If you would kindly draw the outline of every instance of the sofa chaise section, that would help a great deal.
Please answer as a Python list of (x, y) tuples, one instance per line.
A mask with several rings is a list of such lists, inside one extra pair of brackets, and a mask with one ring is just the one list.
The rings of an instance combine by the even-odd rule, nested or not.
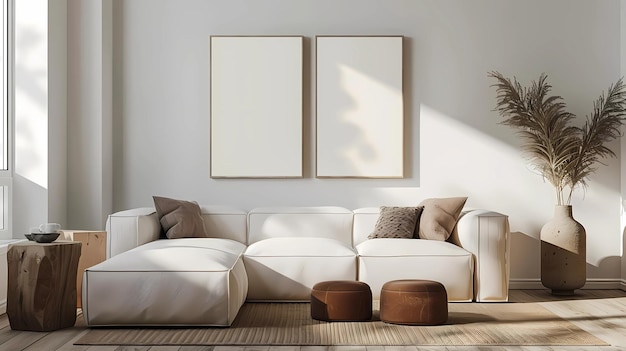
[(113, 233), (111, 247), (111, 258), (86, 270), (83, 279), (83, 313), (87, 326), (179, 326), (192, 325), (215, 326), (230, 326), (247, 297), (248, 281), (243, 262), (243, 253), (246, 248), (245, 241), (246, 225), (246, 212), (222, 207), (202, 207), (202, 214), (205, 226), (211, 238), (159, 239), (160, 227), (154, 212), (146, 209), (127, 211), (110, 216), (107, 225), (108, 233)]
[(352, 211), (339, 207), (265, 207), (251, 210), (248, 215), (248, 248), (244, 255), (244, 261), (249, 281), (248, 301), (306, 301), (310, 299), (311, 288), (320, 281), (333, 280), (357, 280), (357, 262), (356, 253), (352, 246)]

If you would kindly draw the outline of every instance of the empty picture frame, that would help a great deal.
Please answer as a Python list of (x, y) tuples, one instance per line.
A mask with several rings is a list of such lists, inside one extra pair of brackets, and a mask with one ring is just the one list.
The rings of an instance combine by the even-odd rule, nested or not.
[(328, 177), (355, 178), (403, 178), (403, 122), (404, 118), (403, 97), (403, 36), (316, 36), (316, 177)]
[(303, 36), (210, 36), (210, 177), (215, 178), (279, 178), (302, 177), (302, 115), (303, 63)]

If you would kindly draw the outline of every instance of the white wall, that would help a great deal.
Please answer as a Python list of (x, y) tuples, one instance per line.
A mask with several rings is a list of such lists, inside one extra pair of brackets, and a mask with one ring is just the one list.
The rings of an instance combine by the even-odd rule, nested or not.
[(67, 142), (67, 28), (67, 0), (49, 0), (49, 7), (48, 12), (49, 22), (48, 27), (49, 37), (48, 48), (49, 76), (48, 133), (48, 182), (49, 186), (48, 193), (48, 218), (44, 222), (55, 222), (67, 227)]
[[(259, 1), (231, 0), (150, 0), (118, 1), (113, 2), (113, 210), (152, 205), (151, 195), (169, 196), (211, 204), (231, 204), (246, 209), (262, 205), (338, 205), (350, 208), (383, 205), (414, 205), (426, 197), (468, 195), (468, 206), (493, 209), (509, 215), (513, 233), (512, 274), (514, 286), (537, 286), (539, 275), (539, 229), (552, 215), (555, 198), (553, 189), (529, 169), (519, 150), (519, 140), (511, 129), (497, 124), (500, 118), (493, 110), (496, 96), (486, 72), (496, 70), (527, 83), (547, 72), (555, 93), (564, 97), (571, 111), (582, 117), (591, 112), (592, 101), (620, 76), (620, 1), (542, 1), (486, 0), (474, 1), (278, 0)], [(304, 138), (304, 179), (209, 179), (209, 35), (305, 35)], [(314, 36), (323, 34), (356, 35), (405, 35), (405, 180), (315, 179)], [(614, 286), (621, 276), (620, 159), (611, 159), (590, 179), (588, 191), (575, 193), (574, 216), (586, 227), (588, 235), (588, 276), (592, 286)], [(87, 199), (72, 197), (76, 184), (98, 177), (85, 170), (85, 174), (69, 183), (71, 209)], [(69, 147), (69, 160), (80, 156), (80, 149)], [(77, 221), (78, 213), (70, 212), (70, 221)], [(72, 77), (69, 86), (82, 78)], [(619, 141), (611, 146), (619, 152)]]
[(67, 130), (68, 162), (68, 211), (71, 215), (66, 226), (73, 229), (102, 230), (106, 219), (112, 208), (112, 89), (112, 0), (97, 1), (69, 0), (68, 5), (68, 94), (68, 126)]
[(66, 171), (67, 167), (66, 138), (66, 86), (67, 72), (66, 67), (67, 57), (66, 42), (67, 4), (66, 0), (37, 0), (30, 2), (15, 1), (15, 26), (14, 81), (15, 85), (14, 100), (14, 156), (12, 222), (13, 237), (23, 239), (23, 234), (30, 228), (46, 222), (66, 223), (67, 216), (66, 207)]

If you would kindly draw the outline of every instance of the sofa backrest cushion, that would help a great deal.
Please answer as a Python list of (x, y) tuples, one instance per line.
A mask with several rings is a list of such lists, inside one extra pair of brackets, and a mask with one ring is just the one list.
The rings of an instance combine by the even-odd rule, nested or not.
[(367, 207), (353, 210), (354, 215), (353, 232), (353, 244), (355, 247), (359, 244), (367, 240), (369, 235), (374, 231), (376, 224), (380, 214), (380, 207)]
[(248, 214), (248, 245), (265, 239), (281, 237), (318, 237), (335, 239), (352, 246), (352, 224), (353, 212), (345, 208), (339, 207), (320, 206), (318, 207), (266, 207), (253, 209)]
[(222, 238), (231, 239), (246, 244), (246, 227), (247, 213), (242, 210), (225, 206), (201, 206), (201, 211), (206, 231), (209, 237), (216, 238)]

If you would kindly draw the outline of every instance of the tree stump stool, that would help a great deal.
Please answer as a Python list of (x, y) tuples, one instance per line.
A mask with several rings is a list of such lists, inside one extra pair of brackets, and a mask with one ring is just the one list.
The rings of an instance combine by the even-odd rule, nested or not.
[(10, 245), (7, 255), (8, 271), (7, 315), (9, 319), (11, 329), (31, 331), (50, 331), (73, 326), (76, 320), (76, 279), (78, 264), (81, 252), (81, 242), (62, 241), (44, 244), (33, 242), (27, 242)]

